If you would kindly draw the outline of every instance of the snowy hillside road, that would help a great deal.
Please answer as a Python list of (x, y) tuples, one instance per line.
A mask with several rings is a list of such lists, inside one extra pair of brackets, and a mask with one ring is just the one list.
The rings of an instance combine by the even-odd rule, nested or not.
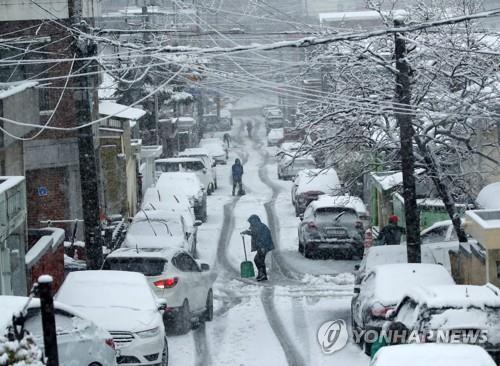
[[(215, 315), (214, 319), (185, 336), (170, 336), (171, 365), (212, 365), (216, 366), (253, 365), (328, 365), (335, 363), (352, 366), (368, 365), (369, 360), (355, 344), (349, 344), (340, 351), (331, 355), (323, 354), (317, 341), (317, 332), (322, 323), (330, 320), (343, 319), (350, 325), (350, 300), (353, 289), (353, 279), (352, 270), (357, 261), (333, 260), (309, 260), (300, 255), (297, 249), (297, 225), (299, 221), (295, 216), (290, 199), (291, 182), (278, 181), (276, 177), (276, 164), (273, 149), (266, 147), (264, 123), (257, 114), (249, 114), (236, 119), (233, 134), (233, 146), (228, 164), (217, 168), (219, 188), (209, 199), (209, 221), (200, 227), (198, 253), (200, 259), (210, 264), (218, 276), (214, 285)], [(267, 258), (269, 281), (263, 282), (240, 278), (239, 267), (244, 258), (242, 242), (240, 232), (248, 228), (247, 218), (252, 214), (256, 214), (271, 228), (276, 248)], [(247, 194), (241, 197), (233, 197), (229, 180), (231, 165), (235, 158), (240, 158), (244, 164), (244, 182)], [(247, 138), (243, 127), (249, 119), (257, 126), (252, 139)], [(249, 242), (247, 237), (247, 254), (252, 261), (254, 254), (250, 253)]]

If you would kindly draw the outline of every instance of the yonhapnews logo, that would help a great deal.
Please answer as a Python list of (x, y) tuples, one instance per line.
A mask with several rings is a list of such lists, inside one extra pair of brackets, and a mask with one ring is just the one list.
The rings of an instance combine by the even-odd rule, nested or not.
[(318, 330), (317, 337), (321, 349), (323, 353), (327, 354), (331, 354), (343, 348), (348, 342), (349, 336), (346, 323), (342, 318), (337, 320), (325, 322)]

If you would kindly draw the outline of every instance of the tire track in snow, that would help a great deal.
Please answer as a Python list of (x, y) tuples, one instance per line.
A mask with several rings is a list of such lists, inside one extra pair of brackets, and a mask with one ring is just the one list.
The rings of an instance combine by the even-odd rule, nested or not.
[(196, 352), (196, 357), (195, 366), (204, 366), (211, 365), (212, 361), (210, 355), (207, 339), (205, 323), (201, 321), (199, 328), (195, 330), (193, 334)]
[[(272, 191), (272, 199), (264, 204), (269, 226), (271, 230), (274, 242), (277, 244), (277, 248), (272, 252), (272, 261), (271, 271), (274, 276), (280, 277), (284, 280), (292, 280), (296, 282), (297, 278), (292, 271), (285, 266), (279, 250), (279, 244), (280, 232), (279, 221), (275, 211), (275, 202), (282, 189), (279, 185), (275, 184), (268, 176), (266, 167), (269, 156), (263, 149), (263, 144), (255, 141), (254, 148), (263, 157), (262, 164), (259, 169), (259, 177), (263, 183), (267, 185)], [(280, 343), (286, 357), (289, 366), (299, 366), (306, 365), (304, 358), (295, 345), (283, 322), (280, 318), (274, 302), (275, 294), (275, 287), (264, 287), (261, 295), (261, 299), (268, 321)], [(303, 315), (304, 311), (301, 303), (295, 303), (294, 320), (294, 325), (302, 321), (296, 317)], [(256, 132), (262, 126), (260, 122), (254, 122)], [(255, 132), (254, 137), (259, 136)]]

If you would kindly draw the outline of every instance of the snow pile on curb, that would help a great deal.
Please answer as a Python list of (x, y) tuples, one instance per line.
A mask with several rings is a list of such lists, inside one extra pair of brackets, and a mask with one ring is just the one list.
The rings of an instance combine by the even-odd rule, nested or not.
[(351, 273), (340, 273), (334, 276), (330, 275), (317, 275), (305, 274), (302, 278), (301, 282), (317, 286), (328, 286), (335, 285), (339, 286), (346, 285), (354, 285), (355, 276)]

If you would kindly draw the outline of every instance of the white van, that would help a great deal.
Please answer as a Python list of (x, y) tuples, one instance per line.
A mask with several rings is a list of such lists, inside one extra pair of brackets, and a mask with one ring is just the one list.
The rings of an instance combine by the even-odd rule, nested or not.
[(209, 196), (215, 189), (214, 178), (211, 172), (211, 167), (206, 165), (206, 161), (202, 158), (198, 157), (180, 157), (176, 158), (155, 159), (155, 175), (157, 180), (162, 173), (177, 172), (194, 172), (203, 184)]

